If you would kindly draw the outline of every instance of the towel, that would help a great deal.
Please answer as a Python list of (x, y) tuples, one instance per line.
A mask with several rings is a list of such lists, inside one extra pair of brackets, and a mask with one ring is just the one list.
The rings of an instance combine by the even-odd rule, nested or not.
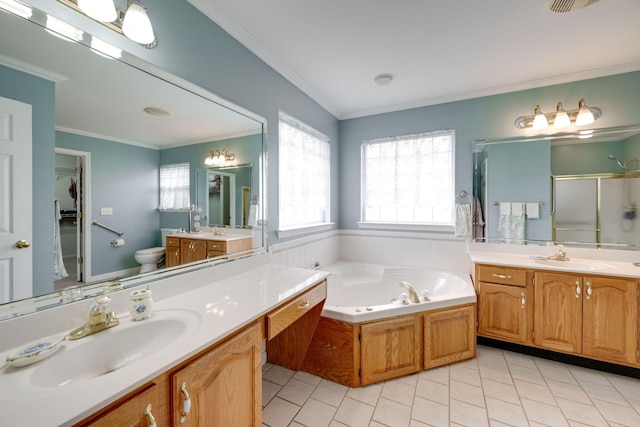
[(60, 225), (59, 221), (61, 220), (60, 205), (58, 200), (55, 200), (55, 204), (54, 209), (55, 209), (54, 232), (54, 260), (53, 271), (54, 281), (59, 280), (68, 276), (67, 272), (64, 265), (61, 242), (60, 231)]
[(485, 224), (481, 204), (478, 198), (474, 195), (473, 200), (473, 235), (474, 239), (482, 239), (484, 236), (484, 226)]
[(526, 203), (526, 214), (528, 219), (538, 219), (540, 218), (539, 209), (539, 203)]
[(471, 235), (472, 225), (472, 216), (471, 203), (465, 204), (456, 204), (456, 213), (455, 232), (455, 236), (462, 237), (467, 237)]
[(504, 202), (500, 204), (500, 212), (498, 230), (501, 234), (505, 243), (516, 244), (524, 244), (525, 228), (524, 203), (512, 203)]

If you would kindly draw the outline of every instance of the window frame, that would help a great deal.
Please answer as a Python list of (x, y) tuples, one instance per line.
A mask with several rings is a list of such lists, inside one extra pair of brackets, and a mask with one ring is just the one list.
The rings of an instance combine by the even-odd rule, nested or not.
[[(365, 140), (361, 144), (361, 184), (360, 189), (361, 193), (360, 204), (360, 219), (357, 223), (358, 227), (364, 229), (396, 230), (401, 231), (423, 231), (450, 232), (454, 230), (455, 226), (455, 147), (456, 149), (455, 129), (443, 129), (441, 130), (431, 131)], [(450, 146), (450, 181), (451, 185), (449, 198), (450, 212), (450, 222), (434, 222), (371, 220), (365, 220), (366, 198), (366, 174), (365, 147), (371, 144), (389, 142), (398, 142), (425, 137), (434, 137), (439, 135), (449, 135), (451, 139)]]

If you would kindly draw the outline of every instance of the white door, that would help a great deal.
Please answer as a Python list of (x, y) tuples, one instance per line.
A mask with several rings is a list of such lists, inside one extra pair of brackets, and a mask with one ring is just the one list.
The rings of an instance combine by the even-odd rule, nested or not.
[(32, 238), (32, 118), (31, 105), (0, 97), (0, 303), (32, 297), (32, 251), (30, 247)]

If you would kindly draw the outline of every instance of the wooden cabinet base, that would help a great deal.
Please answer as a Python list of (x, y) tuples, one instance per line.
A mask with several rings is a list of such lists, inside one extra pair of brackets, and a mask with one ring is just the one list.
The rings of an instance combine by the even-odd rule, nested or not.
[(475, 304), (452, 307), (393, 318), (354, 324), (342, 321), (321, 317), (316, 331), (307, 352), (302, 368), (306, 372), (351, 387), (356, 387), (417, 372), (421, 370), (475, 357)]

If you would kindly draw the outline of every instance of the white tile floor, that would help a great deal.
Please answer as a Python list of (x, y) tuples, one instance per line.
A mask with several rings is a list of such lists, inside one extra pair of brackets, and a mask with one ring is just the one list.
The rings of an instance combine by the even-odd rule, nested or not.
[(478, 358), (361, 388), (349, 388), (303, 372), (296, 372), (274, 365), (266, 364), (263, 369), (263, 425), (271, 427), (328, 426), (332, 427), (355, 426), (550, 426), (640, 426), (640, 380), (592, 370), (483, 346), (478, 346)]

